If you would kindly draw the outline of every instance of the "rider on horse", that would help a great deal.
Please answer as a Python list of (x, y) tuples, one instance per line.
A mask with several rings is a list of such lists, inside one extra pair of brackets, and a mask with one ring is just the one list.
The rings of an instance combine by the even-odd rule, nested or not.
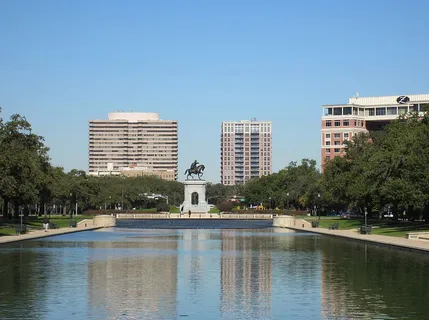
[(190, 169), (191, 172), (196, 172), (197, 167), (198, 163), (198, 161), (196, 160), (191, 164)]
[(189, 169), (186, 169), (185, 174), (187, 177), (188, 178), (194, 176), (192, 175), (196, 174), (201, 181), (201, 177), (205, 168), (205, 166), (201, 164), (196, 160), (191, 164), (191, 165)]

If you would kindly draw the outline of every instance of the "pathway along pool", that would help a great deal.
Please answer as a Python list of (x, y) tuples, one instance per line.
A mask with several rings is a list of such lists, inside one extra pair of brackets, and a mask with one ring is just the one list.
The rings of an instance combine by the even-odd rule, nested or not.
[(0, 246), (0, 319), (224, 319), (429, 319), (429, 255), (407, 252), (306, 233), (289, 232), (284, 229), (140, 229), (135, 224), (133, 228), (120, 228), (72, 234)]

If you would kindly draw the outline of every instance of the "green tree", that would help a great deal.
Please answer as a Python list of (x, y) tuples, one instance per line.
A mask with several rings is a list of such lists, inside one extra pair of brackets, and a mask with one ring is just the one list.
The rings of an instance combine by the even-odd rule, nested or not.
[(16, 114), (11, 116), (10, 120), (6, 122), (0, 120), (0, 135), (1, 139), (0, 148), (0, 195), (3, 200), (3, 216), (6, 217), (8, 213), (9, 203), (12, 203), (16, 214), (21, 206), (36, 202), (42, 188), (50, 167), (48, 153), (48, 148), (44, 145), (44, 141), (42, 137), (32, 133), (31, 125), (25, 118)]

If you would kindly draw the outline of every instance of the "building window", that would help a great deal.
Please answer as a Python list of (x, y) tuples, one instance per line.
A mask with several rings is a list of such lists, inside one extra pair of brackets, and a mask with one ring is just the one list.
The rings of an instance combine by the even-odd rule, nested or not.
[(343, 111), (343, 115), (351, 115), (352, 113), (352, 108), (350, 107), (344, 107)]
[(330, 156), (326, 156), (325, 159), (326, 160), (330, 160)]
[(324, 114), (325, 116), (330, 115), (332, 115), (332, 108), (324, 108)]
[(327, 120), (325, 123), (326, 128), (327, 127), (331, 127), (332, 125), (332, 124), (331, 120)]
[(341, 134), (339, 133), (335, 133), (334, 136), (334, 138), (341, 138)]
[(406, 114), (408, 111), (408, 107), (399, 107), (398, 109), (398, 113), (399, 115)]
[(357, 127), (357, 120), (354, 120), (354, 126)]
[(327, 154), (330, 154), (331, 150), (330, 148), (327, 148), (326, 151)]
[(334, 126), (337, 127), (341, 126), (341, 122), (338, 120), (334, 122)]
[(342, 108), (334, 108), (334, 115), (342, 115)]
[(341, 142), (339, 141), (334, 141), (334, 145), (341, 145)]
[(349, 126), (349, 120), (343, 120), (343, 126)]
[(344, 133), (344, 140), (348, 140), (349, 138), (349, 133)]
[(326, 146), (330, 146), (331, 144), (331, 142), (330, 141), (326, 141), (325, 144)]
[(387, 110), (387, 114), (390, 115), (396, 115), (397, 113), (397, 108), (395, 107), (388, 107)]
[(383, 108), (376, 108), (376, 115), (386, 115), (386, 108), (382, 107)]
[(368, 112), (368, 116), (374, 116), (375, 115), (375, 111), (374, 108), (371, 108), (367, 110)]
[(339, 148), (335, 148), (334, 151), (335, 153), (339, 153), (340, 151), (340, 149)]
[(331, 134), (329, 133), (327, 133), (325, 137), (327, 138), (325, 139), (330, 139), (331, 138)]

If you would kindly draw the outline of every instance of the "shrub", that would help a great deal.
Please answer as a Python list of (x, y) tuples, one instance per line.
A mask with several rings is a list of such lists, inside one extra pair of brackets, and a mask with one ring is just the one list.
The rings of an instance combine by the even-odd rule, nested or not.
[(227, 201), (223, 201), (219, 203), (218, 202), (217, 208), (221, 211), (228, 212), (232, 211), (233, 207), (233, 204), (231, 202)]
[(167, 204), (163, 202), (158, 202), (160, 203), (157, 203), (156, 207), (156, 211), (159, 212), (164, 211), (169, 212), (170, 208), (171, 207)]

